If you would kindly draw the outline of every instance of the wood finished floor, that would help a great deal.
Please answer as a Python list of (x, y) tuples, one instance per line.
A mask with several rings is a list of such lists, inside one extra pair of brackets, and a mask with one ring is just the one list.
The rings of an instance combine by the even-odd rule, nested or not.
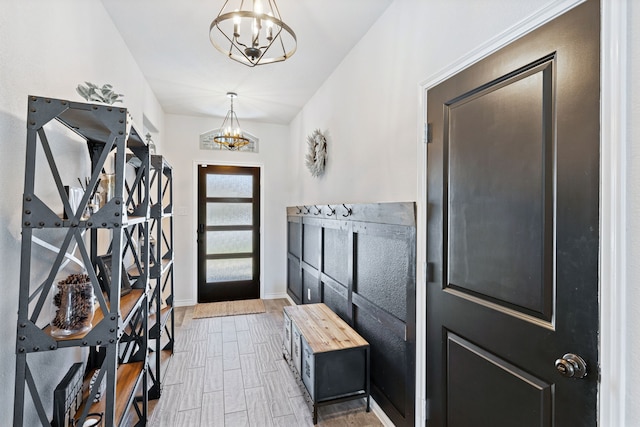
[[(285, 299), (265, 300), (266, 313), (201, 319), (192, 319), (193, 307), (176, 309), (176, 340), (174, 354), (167, 371), (161, 399), (150, 402), (149, 425), (155, 427), (196, 427), (289, 426), (293, 427), (313, 426), (311, 409), (282, 355), (282, 308), (289, 303)], [(383, 426), (373, 412), (366, 413), (363, 399), (319, 408), (318, 426), (334, 427), (343, 426)]]

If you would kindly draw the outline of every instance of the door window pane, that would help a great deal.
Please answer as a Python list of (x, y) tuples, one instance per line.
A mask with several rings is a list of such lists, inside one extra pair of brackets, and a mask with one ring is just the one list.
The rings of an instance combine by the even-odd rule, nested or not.
[(252, 225), (253, 220), (252, 213), (253, 207), (251, 203), (207, 203), (207, 226), (214, 226), (241, 225)]
[(253, 262), (252, 258), (244, 258), (242, 259), (231, 259), (207, 260), (207, 276), (206, 280), (208, 283), (217, 282), (229, 281), (252, 280)]
[(252, 175), (231, 175), (207, 174), (206, 181), (207, 197), (252, 197)]
[(245, 231), (211, 231), (207, 232), (207, 255), (214, 254), (244, 253), (248, 253), (252, 252), (253, 246), (253, 233), (250, 229)]

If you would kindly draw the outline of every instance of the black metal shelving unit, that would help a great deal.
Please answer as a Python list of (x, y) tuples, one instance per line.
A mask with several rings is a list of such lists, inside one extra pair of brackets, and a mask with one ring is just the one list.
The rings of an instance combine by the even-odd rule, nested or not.
[(150, 353), (150, 372), (151, 386), (149, 393), (149, 399), (157, 399), (161, 396), (163, 380), (173, 352), (174, 342), (174, 315), (173, 230), (173, 171), (171, 166), (163, 156), (157, 155), (151, 155), (151, 209), (150, 232), (156, 242), (151, 247), (150, 253), (151, 289), (150, 306), (152, 312), (150, 318), (150, 338), (152, 353)]
[[(151, 276), (149, 246), (139, 242), (149, 242), (151, 158), (147, 144), (136, 129), (126, 108), (85, 103), (29, 95), (28, 103), (26, 161), (22, 216), (22, 234), (19, 303), (17, 324), (14, 426), (26, 426), (25, 409), (34, 407), (41, 425), (48, 426), (51, 422), (46, 407), (53, 399), (34, 375), (46, 362), (42, 354), (35, 361), (35, 354), (68, 351), (70, 360), (77, 356), (79, 347), (89, 348), (89, 357), (86, 364), (83, 403), (75, 415), (77, 425), (83, 425), (88, 413), (103, 412), (103, 425), (114, 426), (129, 424), (143, 426), (147, 423), (149, 338), (149, 305), (152, 300), (149, 281)], [(52, 287), (64, 272), (70, 259), (82, 266), (90, 279), (97, 303), (91, 329), (86, 332), (62, 338), (52, 336), (45, 305), (49, 303)], [(74, 184), (63, 182), (64, 159), (53, 155), (55, 144), (72, 145), (77, 139), (86, 143), (91, 164), (90, 173), (77, 208), (73, 207), (64, 185)], [(113, 165), (115, 185), (110, 199), (97, 210), (87, 211), (107, 165)], [(98, 387), (88, 388), (88, 380), (99, 368), (98, 383), (104, 379), (107, 386), (99, 403), (93, 403)], [(111, 280), (101, 279), (96, 259), (103, 255), (110, 256)], [(59, 250), (48, 258), (33, 243), (44, 240), (56, 242)], [(134, 277), (123, 277), (128, 274), (122, 266), (125, 259), (138, 271)], [(130, 280), (132, 291), (121, 296), (122, 279)], [(49, 170), (53, 180), (46, 180), (53, 188), (42, 189), (43, 177)], [(46, 369), (60, 369), (62, 379), (66, 366), (48, 365)]]

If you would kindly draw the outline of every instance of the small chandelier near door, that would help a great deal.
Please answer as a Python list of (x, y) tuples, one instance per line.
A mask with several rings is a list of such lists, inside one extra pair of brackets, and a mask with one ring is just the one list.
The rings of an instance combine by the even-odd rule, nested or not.
[(211, 22), (209, 35), (211, 42), (218, 50), (234, 60), (250, 67), (265, 64), (284, 61), (293, 55), (297, 48), (297, 39), (295, 34), (289, 26), (283, 22), (275, 0), (234, 0), (240, 5), (235, 8), (229, 4), (231, 0), (226, 0), (217, 18)]
[(244, 137), (237, 117), (233, 109), (233, 99), (237, 97), (237, 94), (233, 92), (228, 92), (226, 96), (230, 98), (230, 109), (227, 113), (218, 134), (214, 138), (214, 142), (220, 144), (221, 148), (226, 148), (230, 150), (236, 150), (250, 143), (248, 138)]

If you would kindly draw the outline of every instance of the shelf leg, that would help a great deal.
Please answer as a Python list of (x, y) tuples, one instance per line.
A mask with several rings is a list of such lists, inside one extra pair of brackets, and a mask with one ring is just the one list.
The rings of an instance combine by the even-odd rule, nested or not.
[(14, 407), (14, 426), (19, 427), (23, 425), (25, 392), (26, 362), (26, 354), (18, 354), (16, 357), (15, 400)]
[(366, 392), (367, 398), (366, 400), (367, 404), (366, 408), (366, 412), (370, 412), (370, 347), (367, 347), (365, 351), (366, 353), (366, 365), (365, 369), (366, 381)]

